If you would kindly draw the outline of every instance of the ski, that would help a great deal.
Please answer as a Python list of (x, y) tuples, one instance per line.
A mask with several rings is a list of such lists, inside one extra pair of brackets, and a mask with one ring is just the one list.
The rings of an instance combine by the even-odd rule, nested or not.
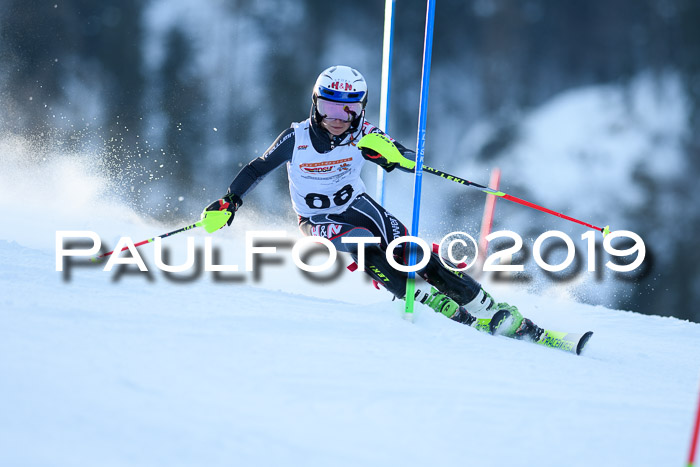
[(532, 341), (535, 343), (546, 347), (555, 348), (580, 355), (584, 349), (593, 332), (589, 331), (582, 334), (574, 333), (570, 333), (548, 330), (546, 328), (542, 335), (538, 341)]
[[(523, 339), (541, 346), (558, 349), (580, 355), (594, 332), (590, 331), (581, 334), (556, 331), (545, 329), (538, 341)], [(491, 318), (487, 318), (477, 319), (471, 326), (480, 331), (492, 334), (499, 334), (498, 331), (510, 314), (504, 310), (500, 310)]]

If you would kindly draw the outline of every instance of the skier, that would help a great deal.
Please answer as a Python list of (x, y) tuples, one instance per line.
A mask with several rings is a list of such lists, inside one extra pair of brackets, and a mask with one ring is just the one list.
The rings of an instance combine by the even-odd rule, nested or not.
[[(408, 235), (408, 228), (367, 194), (360, 173), (366, 159), (389, 171), (396, 169), (413, 173), (416, 154), (392, 139), (402, 156), (399, 160), (391, 160), (367, 148), (360, 149), (357, 145), (362, 136), (372, 133), (384, 134), (364, 118), (368, 94), (367, 84), (359, 72), (347, 66), (331, 66), (318, 76), (313, 89), (310, 117), (302, 122), (293, 124), (279, 135), (266, 152), (246, 165), (233, 180), (224, 196), (207, 206), (205, 210), (228, 210), (231, 214), (228, 225), (233, 221), (235, 213), (243, 204), (243, 198), (270, 172), (286, 163), (292, 204), (299, 217), (299, 228), (305, 236), (324, 236), (333, 243), (337, 250), (349, 253), (358, 262), (358, 243), (342, 243), (342, 237), (380, 237), (381, 244), (365, 244), (365, 271), (399, 299), (404, 299), (406, 292), (406, 274), (391, 267), (385, 256), (387, 245), (396, 238)], [(512, 316), (508, 329), (498, 331), (515, 338), (529, 337), (537, 342), (544, 330), (521, 315), (516, 307), (503, 302), (498, 303), (470, 276), (445, 268), (436, 253), (432, 253), (428, 265), (416, 273), (431, 286), (429, 292), (416, 291), (416, 299), (457, 322), (472, 325), (477, 318), (491, 318), (499, 311), (498, 317)], [(407, 246), (403, 244), (394, 250), (396, 262), (407, 264)]]

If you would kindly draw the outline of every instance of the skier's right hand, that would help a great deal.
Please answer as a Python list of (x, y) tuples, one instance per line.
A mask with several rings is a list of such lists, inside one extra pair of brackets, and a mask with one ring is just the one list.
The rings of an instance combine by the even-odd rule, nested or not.
[(221, 211), (225, 210), (231, 213), (226, 225), (230, 226), (233, 221), (236, 212), (239, 207), (243, 204), (241, 199), (237, 194), (228, 193), (221, 198), (215, 201), (208, 205), (205, 209), (205, 211)]

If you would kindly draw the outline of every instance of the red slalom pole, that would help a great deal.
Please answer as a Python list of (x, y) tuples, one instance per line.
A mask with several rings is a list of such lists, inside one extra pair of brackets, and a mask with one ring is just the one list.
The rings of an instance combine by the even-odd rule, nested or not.
[(691, 440), (688, 462), (687, 467), (694, 467), (695, 463), (695, 458), (700, 428), (700, 395), (698, 401), (696, 412), (696, 416), (694, 425), (693, 434)]
[[(490, 234), (492, 230), (495, 207), (497, 197), (491, 195), (487, 195), (482, 219), (478, 247), (480, 257), (485, 257), (487, 252), (488, 244), (486, 237)], [(500, 183), (501, 173), (500, 169), (497, 167), (492, 171), (489, 183), (489, 188), (496, 190), (498, 190)]]

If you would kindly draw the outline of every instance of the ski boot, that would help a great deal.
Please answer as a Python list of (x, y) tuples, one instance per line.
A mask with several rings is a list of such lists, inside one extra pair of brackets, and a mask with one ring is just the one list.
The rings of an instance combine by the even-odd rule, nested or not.
[(491, 295), (481, 288), (476, 297), (471, 301), (463, 306), (469, 313), (479, 318), (491, 318), (490, 327), (490, 331), (493, 335), (497, 333), (510, 337), (516, 337), (516, 332), (522, 324), (523, 318), (517, 307), (510, 305), (505, 302), (496, 303)]
[(498, 305), (508, 305), (506, 304), (496, 304), (495, 300), (482, 288), (481, 288), (474, 299), (464, 305), (465, 308), (472, 314), (480, 318), (491, 317), (495, 312), (499, 310)]
[(421, 297), (422, 292), (418, 290), (415, 295), (415, 299), (431, 308), (435, 311), (441, 313), (452, 320), (461, 323), (471, 326), (474, 322), (477, 319), (469, 313), (467, 311), (464, 307), (460, 307), (454, 300), (438, 291), (436, 288), (432, 287), (430, 293), (426, 293)]
[(527, 318), (523, 318), (520, 325), (514, 333), (514, 337), (517, 339), (521, 339), (528, 338), (535, 342), (538, 342), (544, 332), (544, 329), (537, 326), (531, 320)]

